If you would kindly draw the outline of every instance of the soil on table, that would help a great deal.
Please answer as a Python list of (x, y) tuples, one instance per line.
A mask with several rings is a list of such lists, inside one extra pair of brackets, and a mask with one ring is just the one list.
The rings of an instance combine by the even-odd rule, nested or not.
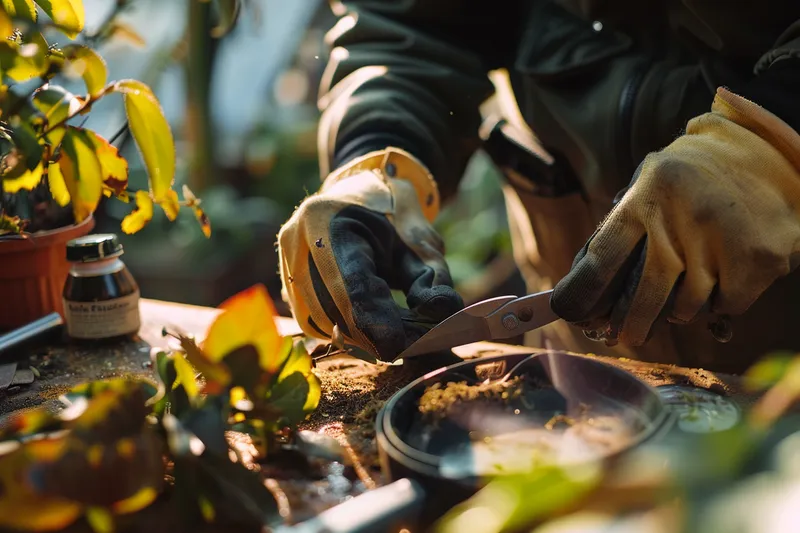
[[(337, 357), (317, 362), (315, 371), (322, 384), (322, 396), (319, 407), (301, 427), (336, 438), (344, 451), (344, 460), (317, 464), (311, 469), (293, 469), (285, 465), (253, 465), (262, 471), (268, 487), (275, 495), (289, 522), (301, 521), (364, 491), (384, 484), (378, 463), (374, 429), (376, 415), (385, 402), (405, 385), (433, 370), (467, 359), (501, 354), (503, 350), (477, 351), (458, 358), (452, 354), (429, 356), (409, 361), (402, 365), (377, 365), (348, 357)], [(115, 377), (132, 376), (154, 379), (155, 374), (150, 361), (150, 351), (155, 342), (136, 338), (124, 343), (105, 346), (88, 346), (61, 344), (29, 349), (17, 359), (20, 368), (34, 367), (39, 375), (34, 383), (5, 391), (0, 406), (0, 428), (7, 414), (44, 404), (56, 408), (56, 398), (71, 387), (88, 381)], [(599, 358), (631, 372), (651, 385), (680, 384), (697, 386), (727, 395), (733, 394), (740, 403), (743, 398), (736, 395), (736, 379), (718, 376), (706, 371)], [(165, 523), (157, 505), (145, 513), (151, 520), (144, 519), (134, 531), (155, 531)], [(85, 531), (84, 526), (77, 526), (69, 531)], [(243, 439), (236, 448), (248, 448)], [(177, 527), (169, 526), (172, 531), (180, 531)]]

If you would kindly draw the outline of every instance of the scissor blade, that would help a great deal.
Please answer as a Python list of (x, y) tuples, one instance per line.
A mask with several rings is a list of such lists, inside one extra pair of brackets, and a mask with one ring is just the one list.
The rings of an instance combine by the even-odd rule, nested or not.
[(516, 296), (504, 296), (493, 298), (476, 303), (461, 310), (441, 322), (426, 333), (394, 359), (394, 361), (402, 359), (435, 352), (479, 341), (488, 339), (491, 332), (485, 317), (506, 304), (516, 299)]

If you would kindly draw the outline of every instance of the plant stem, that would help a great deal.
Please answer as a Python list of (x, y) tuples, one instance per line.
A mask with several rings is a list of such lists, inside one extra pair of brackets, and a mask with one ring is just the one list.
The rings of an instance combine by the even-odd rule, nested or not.
[(189, 1), (189, 16), (188, 35), (189, 39), (187, 68), (187, 96), (186, 133), (191, 151), (188, 181), (193, 190), (200, 192), (208, 186), (215, 171), (214, 150), (212, 139), (213, 128), (211, 121), (209, 88), (211, 83), (211, 67), (213, 59), (214, 44), (209, 32), (212, 25), (211, 2)]

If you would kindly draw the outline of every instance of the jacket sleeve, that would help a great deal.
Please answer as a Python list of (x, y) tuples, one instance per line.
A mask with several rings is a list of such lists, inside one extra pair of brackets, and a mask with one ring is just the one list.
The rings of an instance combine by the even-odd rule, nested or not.
[(332, 10), (340, 18), (325, 38), (331, 50), (320, 88), (319, 106), (322, 113), (318, 135), (321, 171), (323, 176), (358, 156), (390, 146), (404, 149), (422, 161), (435, 177), (443, 199), (453, 194), (469, 159), (479, 145), (480, 105), (494, 91), (487, 72), (510, 64), (516, 50), (526, 0), (507, 1), (504, 7), (488, 9), (480, 0), (346, 0), (332, 3)]
[(765, 53), (755, 67), (753, 78), (739, 87), (731, 88), (734, 92), (757, 103), (780, 118), (794, 129), (800, 133), (800, 107), (798, 97), (800, 93), (800, 19), (798, 19), (781, 35), (772, 49)]

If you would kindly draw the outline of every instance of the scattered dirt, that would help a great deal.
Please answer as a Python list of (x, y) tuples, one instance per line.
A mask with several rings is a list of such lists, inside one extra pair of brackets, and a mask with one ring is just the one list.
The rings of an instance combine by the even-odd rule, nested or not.
[(527, 381), (521, 375), (505, 381), (498, 381), (475, 384), (469, 384), (465, 381), (457, 382), (437, 383), (427, 388), (419, 400), (419, 410), (425, 419), (431, 421), (438, 421), (451, 415), (454, 407), (463, 407), (475, 402), (508, 403), (518, 398), (524, 394)]

